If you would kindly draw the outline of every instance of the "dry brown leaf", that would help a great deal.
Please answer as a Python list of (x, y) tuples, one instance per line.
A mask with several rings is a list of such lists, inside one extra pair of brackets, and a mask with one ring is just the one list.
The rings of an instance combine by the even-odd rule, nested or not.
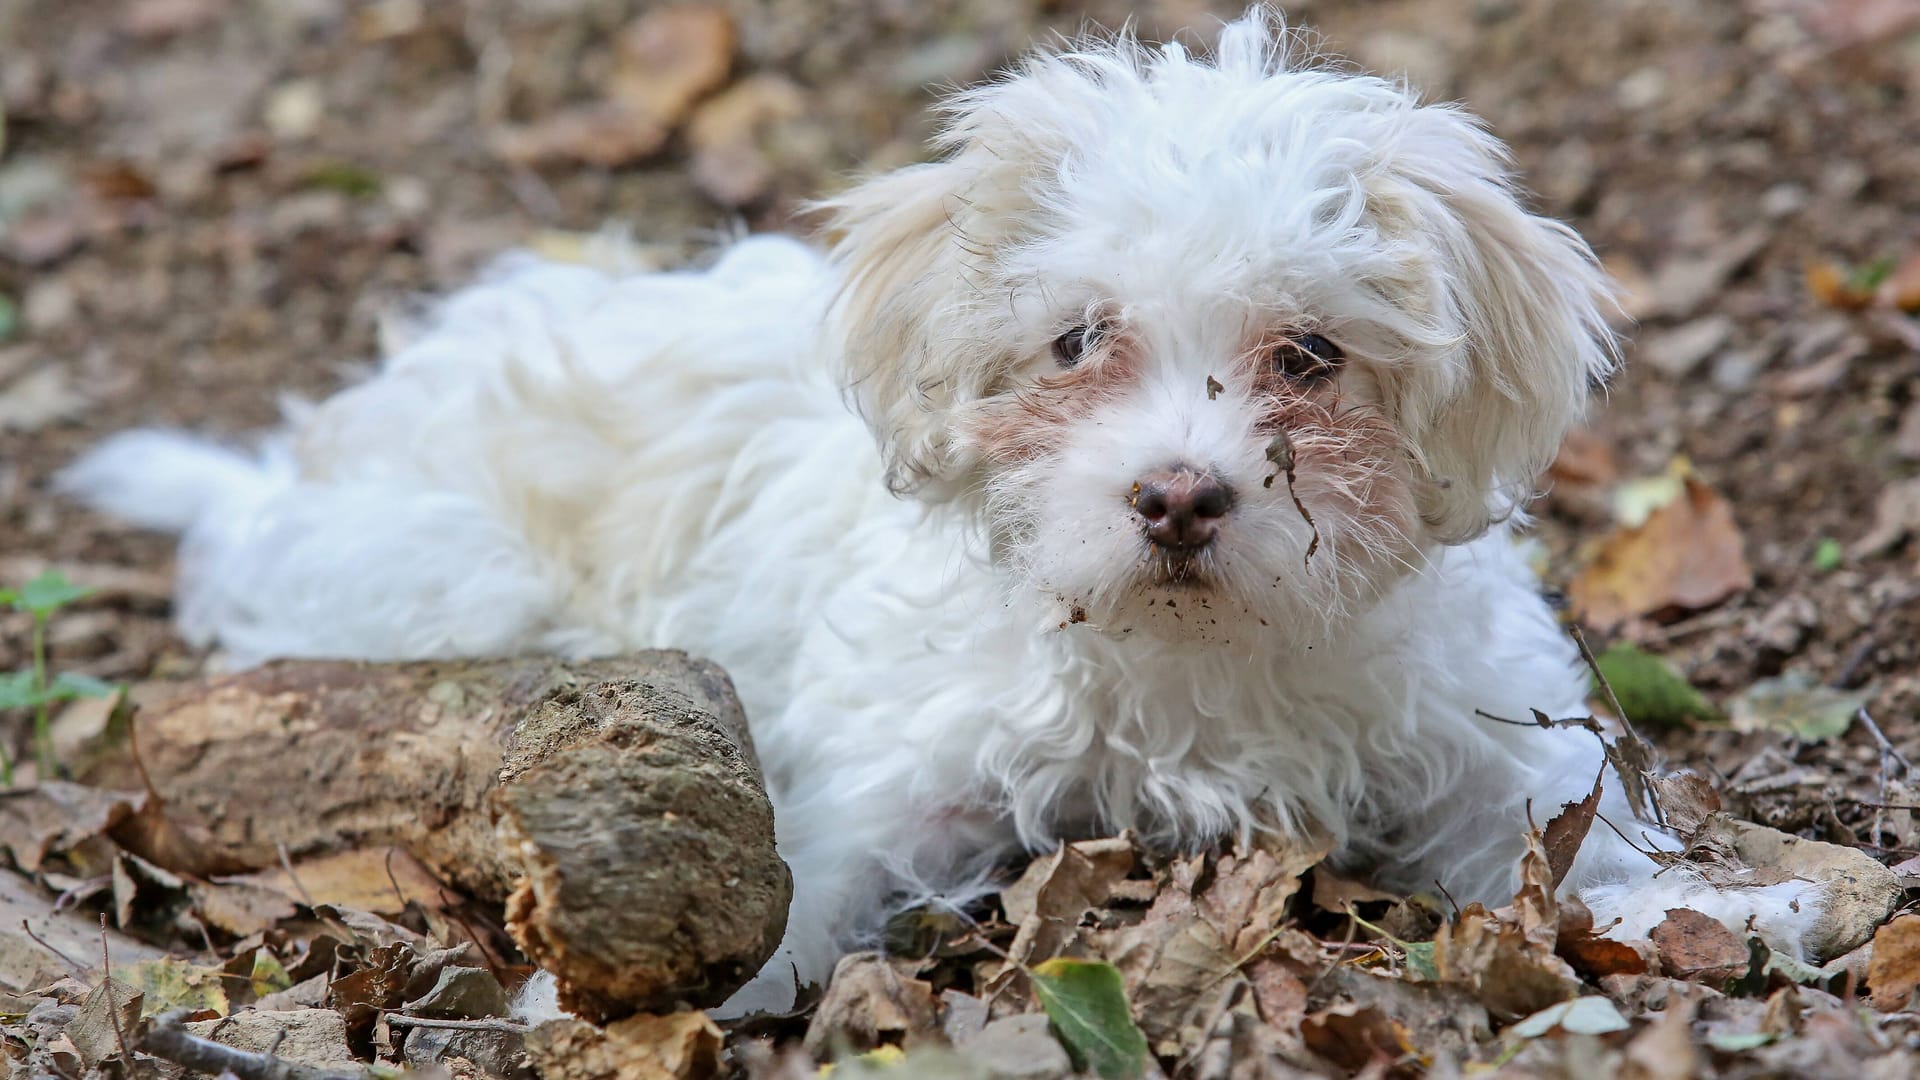
[(1261, 833), (1250, 850), (1229, 852), (1218, 859), (1211, 882), (1195, 900), (1196, 913), (1211, 923), (1236, 956), (1244, 956), (1268, 939), (1285, 918), (1290, 900), (1299, 889), (1301, 875), (1324, 859), (1331, 850), (1331, 840), (1324, 837), (1293, 838)]
[(1873, 1005), (1884, 1012), (1903, 1008), (1909, 1003), (1915, 989), (1920, 987), (1920, 915), (1903, 915), (1881, 926), (1873, 936), (1872, 951), (1867, 967), (1867, 982)]
[[(148, 801), (142, 794), (97, 789), (63, 781), (46, 781), (29, 788), (0, 792), (0, 848), (22, 872), (36, 873), (50, 857), (69, 854), (133, 816)], [(107, 873), (111, 845), (95, 845), (99, 850), (81, 857), (85, 873)]]
[(1637, 617), (1667, 618), (1710, 607), (1753, 587), (1752, 571), (1745, 557), (1743, 538), (1728, 503), (1702, 480), (1688, 474), (1681, 496), (1656, 509), (1637, 527), (1615, 529), (1603, 542), (1597, 553), (1572, 581), (1568, 592), (1580, 619), (1597, 629), (1609, 629)]
[(400, 915), (411, 902), (431, 910), (443, 908), (452, 891), (412, 855), (398, 848), (366, 848), (316, 856), (294, 864), (291, 876), (284, 867), (276, 867), (259, 873), (223, 879), (220, 883), (271, 889), (289, 898), (358, 909), (388, 916)]
[(1901, 261), (1881, 285), (1877, 297), (1880, 303), (1910, 314), (1920, 312), (1920, 251), (1915, 251)]
[(1549, 890), (1556, 890), (1569, 872), (1594, 821), (1602, 791), (1605, 769), (1602, 765), (1590, 793), (1582, 799), (1566, 803), (1544, 828), (1542, 838), (1544, 853), (1550, 871)]
[(1851, 547), (1850, 553), (1855, 559), (1869, 558), (1888, 551), (1920, 530), (1920, 477), (1891, 483), (1882, 488), (1876, 498), (1873, 523), (1867, 533)]
[[(1610, 975), (1631, 975), (1649, 971), (1649, 957), (1633, 944), (1600, 936), (1594, 929), (1592, 912), (1576, 896), (1561, 900), (1555, 952), (1582, 975), (1596, 979)], [(1647, 951), (1652, 952), (1650, 943), (1641, 942)]]
[(1409, 1029), (1375, 1007), (1343, 1002), (1318, 1012), (1301, 1022), (1300, 1033), (1306, 1045), (1313, 1053), (1342, 1068), (1358, 1070), (1378, 1060), (1391, 1062), (1407, 1055), (1421, 1056), (1412, 1044)]
[(1684, 841), (1691, 841), (1708, 819), (1722, 809), (1721, 799), (1709, 781), (1694, 772), (1651, 775), (1647, 781), (1655, 796), (1668, 827)]
[(1823, 304), (1841, 311), (1860, 311), (1872, 304), (1874, 296), (1871, 290), (1858, 287), (1847, 270), (1834, 262), (1826, 261), (1809, 265), (1804, 272), (1805, 283), (1809, 292)]
[(1678, 995), (1670, 999), (1665, 1009), (1627, 1044), (1618, 1080), (1691, 1080), (1700, 1064), (1691, 1028), (1697, 1005), (1690, 995)]
[(723, 1034), (705, 1013), (696, 1011), (660, 1015), (642, 1014), (617, 1021), (602, 1029), (580, 1020), (556, 1020), (540, 1026), (526, 1037), (527, 1058), (542, 1080), (706, 1080), (719, 1074)]
[(1620, 479), (1619, 467), (1611, 444), (1585, 427), (1575, 427), (1566, 435), (1553, 462), (1548, 468), (1548, 477), (1557, 491), (1560, 487), (1590, 488), (1609, 488)]
[(1037, 964), (1058, 955), (1077, 938), (1079, 922), (1086, 913), (1107, 903), (1113, 891), (1131, 871), (1135, 860), (1132, 837), (1068, 843), (1049, 856), (1031, 863), (1021, 878), (1000, 894), (1007, 919), (1019, 928), (1007, 952), (1018, 963), (1006, 965), (985, 987), (983, 995), (992, 1001), (1010, 986), (1020, 991), (1013, 996), (1024, 998), (1023, 977), (1017, 964)]
[(505, 127), (492, 134), (491, 151), (505, 162), (526, 167), (580, 163), (609, 169), (641, 161), (658, 152), (665, 145), (671, 129), (658, 121), (610, 103), (599, 102), (558, 110), (531, 124)]
[(794, 82), (776, 74), (758, 74), (742, 81), (703, 104), (688, 123), (687, 134), (692, 153), (691, 173), (703, 191), (725, 206), (745, 206), (769, 195), (775, 179), (775, 162), (762, 145), (778, 130), (807, 114), (806, 92)]
[(1344, 877), (1322, 865), (1314, 869), (1310, 898), (1312, 904), (1320, 910), (1336, 914), (1346, 913), (1353, 905), (1383, 902), (1399, 902), (1402, 898), (1395, 894), (1375, 889), (1357, 880)]
[(1471, 904), (1450, 923), (1440, 927), (1434, 938), (1434, 960), (1440, 982), (1468, 990), (1498, 1019), (1509, 1021), (1524, 1017), (1580, 993), (1580, 983), (1572, 968), (1554, 952), (1560, 917), (1550, 881), (1551, 871), (1539, 832), (1533, 829), (1526, 836), (1527, 848), (1521, 863), (1521, 882), (1511, 906), (1490, 912), (1479, 904)]
[(1711, 917), (1690, 909), (1678, 908), (1669, 911), (1664, 921), (1652, 929), (1650, 936), (1659, 953), (1662, 969), (1668, 976), (1719, 986), (1746, 973), (1750, 962), (1750, 948), (1741, 937)]
[(938, 1032), (938, 1009), (929, 983), (913, 977), (911, 967), (873, 953), (857, 953), (843, 957), (836, 966), (825, 994), (808, 1027), (804, 1043), (809, 1052), (821, 1057), (842, 1048), (862, 1053), (884, 1044), (897, 1044)]
[(622, 31), (616, 43), (616, 66), (609, 83), (608, 97), (628, 110), (670, 127), (680, 122), (695, 102), (723, 86), (731, 68), (737, 36), (731, 15), (717, 8), (685, 6), (660, 8), (644, 14)]
[(75, 1018), (67, 1027), (65, 1032), (90, 1070), (109, 1058), (121, 1057), (121, 1045), (131, 1046), (137, 1035), (137, 1025), (142, 1013), (144, 996), (137, 988), (115, 979), (103, 981), (89, 993)]

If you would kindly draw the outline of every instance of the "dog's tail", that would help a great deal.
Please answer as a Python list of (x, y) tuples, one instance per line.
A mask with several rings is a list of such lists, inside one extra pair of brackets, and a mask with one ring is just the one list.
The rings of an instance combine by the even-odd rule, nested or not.
[(55, 489), (100, 512), (138, 526), (158, 531), (185, 533), (215, 518), (237, 519), (295, 481), (295, 469), (289, 453), (276, 439), (250, 453), (203, 438), (172, 431), (145, 429), (114, 435), (57, 474)]

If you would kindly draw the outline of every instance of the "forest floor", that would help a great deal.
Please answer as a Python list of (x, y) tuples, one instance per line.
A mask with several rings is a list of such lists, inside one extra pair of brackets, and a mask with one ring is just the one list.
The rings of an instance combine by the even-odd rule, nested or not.
[[(619, 35), (649, 5), (611, 0), (254, 3), (243, 0), (26, 0), (0, 8), (0, 586), (18, 585), (50, 566), (96, 591), (51, 624), (52, 668), (122, 682), (194, 675), (208, 663), (169, 628), (172, 543), (88, 514), (50, 492), (52, 473), (110, 431), (151, 423), (242, 436), (274, 423), (283, 395), (324, 396), (368, 367), (382, 317), (463, 282), (491, 255), (514, 245), (579, 258), (606, 224), (623, 223), (650, 256), (676, 263), (738, 229), (798, 228), (799, 201), (922, 155), (931, 85), (974, 81), (1048, 33), (1135, 16), (1144, 37), (1180, 31), (1204, 42), (1224, 7), (1193, 0), (1075, 5), (1016, 0), (726, 0), (732, 36), (681, 26), (664, 43), (717, 88), (633, 87)], [(1580, 228), (1624, 286), (1627, 368), (1588, 427), (1570, 440), (1537, 513), (1543, 574), (1604, 646), (1637, 646), (1705, 696), (1657, 713), (1651, 734), (1670, 763), (1701, 769), (1737, 815), (1870, 854), (1920, 884), (1920, 784), (1903, 762), (1920, 757), (1920, 291), (1920, 10), (1909, 0), (1596, 0), (1575, 5), (1526, 0), (1315, 0), (1288, 13), (1365, 68), (1404, 73), (1431, 98), (1468, 102), (1511, 146), (1541, 209)], [(1690, 1005), (1695, 1041), (1721, 1034), (1692, 1064), (1728, 1075), (1824, 1074), (1837, 1061), (1890, 1077), (1912, 1067), (1916, 1026), (1856, 1007), (1853, 984), (1792, 987), (1788, 1005), (1760, 986)], [(1455, 1058), (1554, 1075), (1690, 1075), (1645, 1064), (1650, 1040), (1674, 1038), (1639, 985), (1610, 988), (1631, 1029), (1525, 1042), (1322, 1016), (1315, 1053), (1338, 1066), (1410, 1070)], [(27, 666), (31, 617), (0, 613), (0, 673)], [(1189, 1075), (1211, 1075), (1177, 1028), (1159, 1033)], [(608, 126), (607, 107), (638, 93), (649, 121)], [(1186, 870), (1143, 863), (1130, 873), (1162, 890)], [(1328, 979), (1304, 976), (1322, 1008)]]

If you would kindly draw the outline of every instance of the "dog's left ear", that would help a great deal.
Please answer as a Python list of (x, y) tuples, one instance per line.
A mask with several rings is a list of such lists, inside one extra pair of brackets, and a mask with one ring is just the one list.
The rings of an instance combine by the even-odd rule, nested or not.
[(1523, 507), (1568, 430), (1581, 419), (1591, 396), (1617, 366), (1616, 342), (1605, 315), (1616, 307), (1614, 286), (1583, 239), (1562, 223), (1528, 212), (1510, 176), (1505, 147), (1464, 113), (1444, 105), (1413, 108), (1401, 143), (1371, 192), (1377, 215), (1389, 229), (1429, 248), (1433, 316), (1464, 332), (1443, 370), (1401, 368), (1385, 381), (1403, 426), (1430, 482), (1420, 494), (1420, 510), (1433, 536), (1449, 543), (1468, 540)]
[(947, 137), (952, 154), (946, 160), (904, 168), (867, 181), (819, 206), (828, 213), (827, 232), (844, 281), (833, 313), (844, 342), (845, 385), (882, 448), (889, 488), (936, 502), (953, 496), (961, 485), (969, 464), (959, 459), (950, 430), (955, 403), (985, 395), (1005, 364), (977, 330), (982, 291), (976, 280), (998, 250), (1015, 239), (1030, 200), (1025, 181), (1033, 156), (1013, 131), (990, 143), (977, 115)]

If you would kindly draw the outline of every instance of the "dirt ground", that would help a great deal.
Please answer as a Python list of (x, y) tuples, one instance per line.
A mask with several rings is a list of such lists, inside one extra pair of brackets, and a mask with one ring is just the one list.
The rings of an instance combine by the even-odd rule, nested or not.
[[(6, 114), (0, 205), (0, 584), (15, 584), (50, 563), (102, 591), (55, 624), (54, 666), (119, 681), (192, 673), (204, 660), (168, 630), (170, 543), (91, 516), (49, 492), (52, 473), (105, 433), (146, 423), (242, 435), (273, 423), (282, 395), (327, 395), (376, 356), (379, 319), (461, 282), (492, 254), (517, 244), (565, 255), (615, 223), (664, 261), (680, 260), (736, 229), (794, 228), (799, 200), (921, 155), (931, 85), (971, 82), (1048, 33), (1135, 16), (1143, 36), (1208, 38), (1213, 19), (1238, 5), (1010, 0), (726, 0), (739, 36), (719, 95), (668, 112), (656, 147), (627, 145), (580, 120), (618, 89), (618, 32), (650, 5), (612, 0), (506, 1), (16, 0), (0, 7), (0, 98)], [(1679, 456), (1729, 506), (1752, 581), (1720, 603), (1627, 619), (1600, 635), (1659, 653), (1722, 708), (1782, 672), (1865, 694), (1865, 707), (1896, 750), (1920, 756), (1920, 322), (1883, 302), (1853, 310), (1809, 268), (1900, 265), (1920, 248), (1920, 13), (1909, 0), (1402, 0), (1314, 2), (1288, 14), (1365, 68), (1404, 73), (1431, 98), (1468, 102), (1508, 142), (1542, 209), (1579, 227), (1623, 283), (1627, 367), (1537, 508), (1550, 587), (1570, 588), (1612, 527), (1610, 501), (1622, 480), (1658, 474)], [(1913, 801), (1866, 724), (1819, 743), (1708, 723), (1658, 737), (1669, 757), (1726, 780), (1736, 808), (1820, 839), (1865, 846), (1891, 864), (1920, 856), (1920, 830), (1859, 803)], [(26, 663), (27, 618), (0, 615), (0, 672)]]

